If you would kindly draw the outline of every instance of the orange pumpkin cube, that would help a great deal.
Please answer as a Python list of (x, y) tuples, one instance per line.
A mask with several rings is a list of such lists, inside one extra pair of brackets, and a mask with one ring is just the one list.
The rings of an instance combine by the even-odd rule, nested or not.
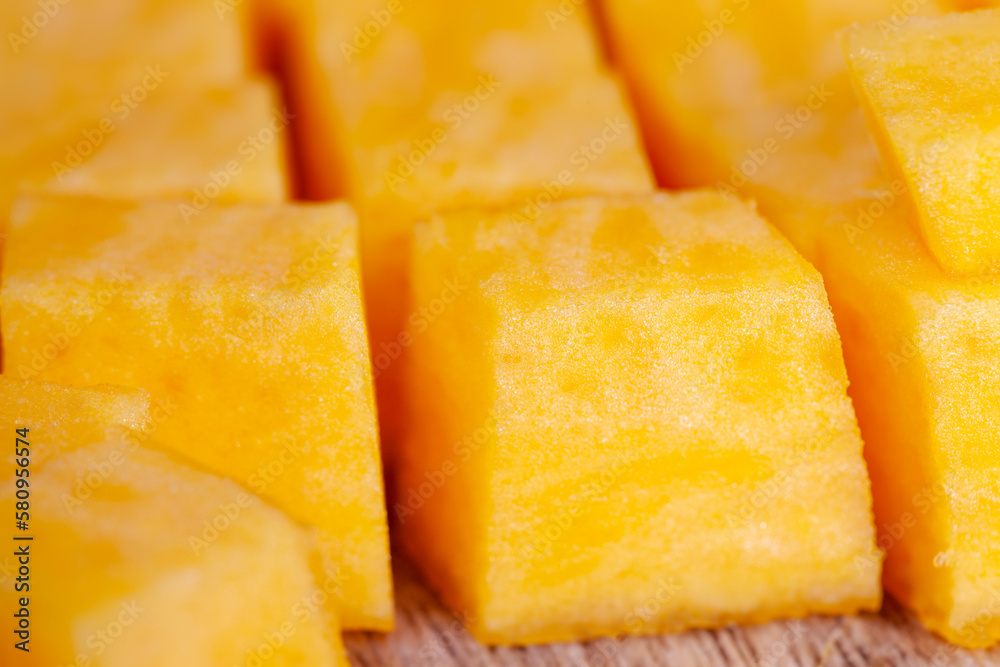
[(915, 0), (902, 10), (900, 0), (728, 0), (721, 2), (674, 0), (668, 4), (639, 0), (606, 0), (603, 4), (611, 50), (629, 84), (659, 183), (667, 187), (722, 186), (739, 189), (798, 137), (813, 133), (818, 112), (842, 99), (838, 81), (846, 73), (843, 59), (837, 55), (836, 32), (855, 21), (879, 21), (890, 29), (911, 17), (910, 4), (916, 13), (939, 12), (937, 0)]
[(549, 207), (530, 225), (512, 219), (513, 212), (471, 210), (434, 217), (418, 227), (411, 278), (412, 302), (436, 304), (405, 363), (409, 433), (399, 452), (395, 502), (390, 506), (403, 545), (447, 604), (473, 618), (472, 631), (480, 641), (502, 644), (573, 640), (624, 633), (653, 633), (818, 613), (844, 613), (879, 607), (879, 569), (854, 565), (874, 550), (870, 491), (836, 331), (819, 275), (751, 207), (712, 192), (568, 200)]
[[(245, 75), (246, 61), (239, 21), (221, 20), (213, 3), (202, 0), (88, 0), (84, 2), (59, 2), (56, 13), (42, 26), (35, 25), (35, 15), (42, 11), (37, 0), (7, 0), (0, 6), (0, 23), (6, 44), (0, 53), (0, 89), (11, 92), (0, 107), (0, 127), (4, 128), (0, 143), (0, 209), (4, 218), (21, 185), (41, 185), (57, 174), (57, 163), (90, 157), (122, 122), (152, 98), (189, 94), (188, 86), (204, 87), (205, 82), (236, 82)], [(138, 167), (158, 161), (147, 154)]]
[(1000, 619), (993, 591), (1000, 589), (1000, 526), (992, 517), (1000, 515), (993, 476), (1000, 437), (993, 425), (1000, 410), (1000, 382), (993, 371), (1000, 348), (1000, 279), (988, 272), (963, 278), (949, 274), (937, 264), (918, 235), (905, 179), (880, 174), (877, 150), (860, 123), (840, 132), (842, 153), (836, 156), (805, 138), (773, 162), (769, 186), (757, 190), (762, 209), (822, 273), (840, 334), (872, 483), (879, 549), (856, 562), (859, 569), (876, 567), (884, 551), (884, 583), (888, 592), (912, 610), (924, 625), (954, 643), (969, 647), (985, 647), (1000, 641)]
[(153, 98), (117, 125), (90, 157), (78, 164), (56, 161), (55, 175), (45, 186), (49, 190), (114, 198), (169, 197), (185, 199), (190, 207), (187, 218), (213, 203), (229, 203), (239, 201), (280, 201), (288, 198), (289, 180), (286, 145), (290, 113), (281, 103), (272, 84), (249, 80), (229, 85), (189, 90), (182, 95)]
[[(125, 3), (115, 0), (87, 0), (83, 3), (61, 2), (56, 6), (34, 0), (6, 0), (0, 7), (0, 24), (6, 45), (0, 52), (5, 71), (22, 68), (35, 68), (58, 73), (63, 82), (84, 93), (91, 85), (105, 92), (125, 92), (135, 84), (134, 75), (141, 77), (147, 66), (160, 66), (172, 76), (189, 80), (230, 81), (245, 74), (247, 59), (239, 21), (226, 20), (228, 12), (221, 11), (217, 3), (200, 0), (135, 0)], [(44, 90), (38, 81), (33, 91)]]
[(334, 619), (312, 601), (321, 596), (308, 563), (314, 543), (302, 528), (231, 481), (194, 470), (147, 446), (154, 423), (147, 394), (107, 387), (77, 389), (0, 377), (0, 426), (12, 445), (0, 471), (1, 508), (12, 521), (15, 515), (15, 491), (29, 509), (3, 564), (19, 571), (16, 582), (6, 581), (0, 593), (3, 615), (22, 628), (0, 646), (3, 664), (44, 667), (55, 665), (143, 665), (150, 666), (244, 664), (266, 657), (284, 665), (321, 666), (346, 665)]
[(234, 478), (300, 522), (317, 527), (324, 567), (338, 574), (338, 607), (344, 627), (387, 628), (393, 623), (388, 544), (371, 373), (361, 301), (356, 220), (348, 205), (305, 206), (258, 204), (208, 207), (184, 224), (184, 202), (103, 200), (59, 195), (26, 196), (15, 206), (4, 261), (0, 302), (6, 371), (16, 377), (41, 378), (73, 385), (109, 382), (142, 388), (176, 408), (157, 430), (158, 440), (213, 471)]

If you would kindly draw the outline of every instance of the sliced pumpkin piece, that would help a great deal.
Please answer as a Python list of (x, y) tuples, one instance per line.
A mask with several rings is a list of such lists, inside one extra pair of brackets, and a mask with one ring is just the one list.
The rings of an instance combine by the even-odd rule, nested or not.
[[(226, 16), (237, 13), (219, 9), (226, 2), (214, 3), (201, 0), (136, 0), (126, 3), (109, 0), (92, 0), (79, 4), (56, 0), (56, 4), (34, 0), (7, 0), (0, 9), (0, 22), (5, 44), (0, 53), (0, 60), (7, 68), (36, 67), (52, 71), (83, 93), (90, 85), (107, 92), (125, 92), (135, 84), (133, 77), (142, 73), (147, 66), (159, 66), (177, 79), (227, 81), (245, 75), (247, 59), (239, 21), (228, 20)], [(44, 90), (40, 80), (32, 92)]]
[[(157, 99), (182, 99), (209, 84), (237, 83), (245, 75), (246, 59), (238, 20), (221, 20), (215, 3), (202, 0), (89, 0), (83, 3), (12, 0), (0, 6), (0, 28), (5, 45), (0, 54), (0, 89), (10, 91), (0, 108), (0, 246), (7, 231), (6, 222), (13, 201), (22, 188), (40, 186), (93, 156), (134, 114)], [(171, 155), (171, 147), (161, 144), (141, 155), (133, 167), (136, 173), (163, 173), (162, 156)], [(40, 28), (33, 23), (39, 13), (45, 16), (42, 4), (54, 13)], [(158, 136), (150, 135), (145, 145), (154, 144)]]
[(1000, 640), (1000, 614), (993, 591), (1000, 589), (1000, 545), (992, 516), (1000, 516), (994, 474), (1000, 437), (993, 425), (1000, 410), (1000, 384), (993, 370), (1000, 346), (1000, 279), (989, 273), (960, 277), (941, 269), (919, 237), (906, 181), (880, 172), (877, 150), (862, 125), (841, 132), (843, 153), (835, 154), (806, 138), (772, 162), (771, 185), (757, 191), (764, 211), (822, 273), (840, 333), (872, 482), (880, 552), (858, 561), (858, 568), (874, 567), (884, 551), (884, 583), (887, 591), (913, 611), (924, 625), (952, 642), (967, 647), (986, 647)]
[(77, 389), (0, 377), (0, 426), (12, 442), (0, 476), (5, 516), (14, 517), (15, 490), (23, 493), (30, 508), (25, 526), (11, 547), (19, 574), (16, 585), (9, 581), (0, 595), (5, 616), (23, 630), (0, 647), (3, 663), (31, 666), (140, 664), (149, 666), (243, 664), (272, 659), (272, 664), (314, 666), (346, 665), (334, 619), (314, 601), (323, 594), (309, 567), (313, 541), (306, 531), (235, 483), (188, 467), (151, 448), (150, 430), (155, 424), (146, 393), (108, 387)]
[(209, 204), (242, 201), (280, 201), (288, 198), (289, 175), (286, 146), (291, 114), (280, 102), (276, 91), (270, 83), (247, 80), (230, 85), (190, 89), (182, 95), (155, 98), (139, 107), (107, 136), (92, 156), (77, 166), (62, 163), (45, 188), (57, 191), (115, 198), (172, 197), (186, 199), (194, 208), (203, 208)]
[[(473, 619), (472, 632), (482, 641), (499, 644), (559, 641), (625, 633), (653, 633), (818, 613), (846, 613), (880, 606), (879, 567), (858, 569), (854, 562), (874, 551), (871, 497), (838, 338), (819, 275), (749, 206), (713, 192), (570, 200), (549, 206), (530, 226), (510, 219), (510, 211), (468, 211), (438, 216), (418, 227), (411, 279), (413, 303), (443, 303), (406, 358), (406, 393), (411, 430), (400, 455), (393, 514), (402, 543), (445, 601)], [(458, 295), (448, 301), (440, 295), (449, 288)]]
[(361, 301), (355, 216), (348, 205), (300, 206), (275, 204), (210, 206), (185, 222), (186, 202), (160, 201), (132, 202), (48, 194), (27, 197), (16, 204), (5, 256), (0, 302), (6, 370), (15, 377), (40, 378), (75, 385), (109, 382), (140, 387), (177, 408), (157, 429), (161, 442), (222, 475), (230, 476), (304, 524), (316, 526), (325, 568), (339, 573), (339, 598), (334, 602), (346, 627), (389, 628), (392, 621), (388, 542), (371, 373)]
[(781, 0), (759, 2), (755, 0), (675, 0), (668, 4), (639, 0), (604, 0), (603, 5), (612, 53), (629, 84), (660, 185), (671, 187), (726, 187), (739, 189), (797, 137), (812, 133), (818, 112), (843, 98), (836, 84), (847, 68), (837, 54), (836, 32), (854, 22), (878, 21), (887, 31), (917, 15), (940, 12), (937, 0)]

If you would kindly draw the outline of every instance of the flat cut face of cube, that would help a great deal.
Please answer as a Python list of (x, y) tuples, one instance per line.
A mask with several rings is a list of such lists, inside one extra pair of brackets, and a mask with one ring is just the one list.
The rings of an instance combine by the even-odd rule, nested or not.
[(218, 473), (233, 477), (301, 523), (317, 527), (327, 576), (334, 580), (346, 627), (387, 627), (392, 621), (387, 534), (372, 389), (358, 275), (356, 219), (348, 206), (241, 205), (208, 207), (185, 224), (179, 202), (127, 202), (47, 195), (25, 199), (16, 207), (5, 255), (0, 313), (4, 324), (4, 368), (16, 377), (38, 377), (76, 385), (109, 382), (145, 388), (169, 415), (158, 428), (158, 440)]
[(908, 21), (900, 30), (884, 31), (877, 25), (856, 26), (845, 34), (843, 44), (852, 72), (884, 158), (894, 173), (904, 178), (916, 207), (918, 227), (934, 258), (945, 268), (963, 274), (995, 269), (1000, 259), (1000, 120), (996, 102), (1000, 89), (1000, 48), (995, 37), (1000, 29), (1000, 9)]
[[(412, 434), (404, 449), (393, 510), (406, 547), (452, 606), (473, 611), (476, 636), (495, 643), (549, 641), (616, 633), (649, 633), (798, 614), (878, 607), (878, 567), (859, 572), (852, 560), (873, 548), (871, 497), (836, 331), (818, 274), (748, 206), (712, 192), (691, 194), (579, 199), (554, 205), (529, 226), (511, 220), (509, 212), (472, 211), (439, 217), (418, 228), (412, 279), (414, 302), (429, 305), (427, 330), (416, 337), (407, 360), (407, 396)], [(659, 594), (659, 612), (641, 617), (635, 611)]]
[(214, 203), (229, 203), (237, 201), (280, 201), (288, 198), (287, 139), (290, 114), (280, 103), (276, 91), (270, 83), (247, 81), (223, 87), (193, 88), (180, 96), (156, 97), (135, 110), (96, 149), (96, 153), (77, 166), (63, 164), (45, 186), (46, 190), (115, 198), (172, 197), (185, 199), (196, 210)]
[[(308, 563), (312, 542), (302, 528), (231, 481), (188, 468), (156, 450), (150, 432), (155, 422), (146, 393), (107, 387), (77, 389), (0, 377), (0, 422), (5, 433), (19, 437), (23, 455), (6, 454), (1, 481), (5, 494), (3, 504), (12, 517), (15, 480), (29, 479), (31, 509), (25, 532), (33, 540), (15, 542), (28, 551), (32, 572), (28, 592), (31, 629), (28, 654), (15, 649), (12, 642), (4, 642), (0, 655), (11, 664), (37, 665), (142, 663), (150, 665), (197, 664), (209, 656), (228, 664), (242, 661), (262, 644), (264, 636), (290, 621), (293, 604), (318, 592)], [(321, 609), (296, 628), (275, 651), (277, 659), (294, 664), (336, 665), (341, 652), (335, 621)], [(5, 615), (13, 615), (21, 604), (11, 585), (0, 594)], [(14, 471), (26, 469), (31, 475), (21, 477)]]

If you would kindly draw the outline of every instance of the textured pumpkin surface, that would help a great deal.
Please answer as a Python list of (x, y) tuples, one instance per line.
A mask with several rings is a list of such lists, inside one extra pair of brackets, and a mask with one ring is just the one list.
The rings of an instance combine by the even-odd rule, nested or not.
[(178, 202), (131, 203), (52, 195), (22, 199), (15, 207), (4, 263), (0, 316), (3, 322), (5, 369), (17, 377), (39, 377), (74, 385), (109, 382), (148, 389), (153, 397), (177, 407), (158, 428), (157, 439), (215, 471), (233, 477), (299, 521), (318, 527), (324, 569), (337, 581), (344, 626), (388, 628), (392, 615), (387, 533), (372, 388), (358, 273), (356, 219), (347, 205), (299, 207), (290, 205), (211, 206), (184, 223)]
[[(998, 609), (992, 593), (999, 563), (993, 557), (995, 528), (983, 518), (992, 514), (996, 483), (990, 452), (996, 447), (997, 386), (988, 367), (997, 354), (996, 280), (985, 273), (953, 279), (932, 260), (915, 231), (916, 214), (909, 207), (906, 180), (884, 174), (848, 77), (838, 75), (829, 82), (830, 100), (797, 131), (775, 144), (777, 150), (756, 161), (746, 152), (723, 183), (759, 200), (763, 212), (823, 274), (840, 333), (872, 482), (879, 546), (886, 551), (884, 582), (889, 592), (915, 611), (925, 626), (964, 646), (984, 646), (996, 642)], [(730, 145), (765, 145), (739, 133)], [(859, 568), (875, 567), (880, 556), (876, 553), (858, 561)]]
[[(873, 489), (879, 548), (885, 551), (884, 582), (888, 591), (915, 612), (923, 624), (951, 641), (969, 647), (988, 646), (1000, 639), (1000, 610), (993, 591), (1000, 589), (1000, 553), (994, 516), (998, 515), (997, 451), (1000, 441), (995, 425), (1000, 409), (1000, 384), (993, 369), (1000, 350), (1000, 280), (988, 274), (956, 277), (939, 267), (919, 238), (905, 180), (880, 175), (876, 149), (859, 123), (855, 133), (842, 132), (842, 146), (855, 146), (836, 157), (827, 146), (803, 143), (772, 163), (772, 187), (759, 190), (762, 208), (822, 273), (841, 336)], [(873, 554), (859, 563), (870, 567), (880, 554)]]
[[(482, 79), (493, 81), (495, 90), (508, 90), (501, 108), (511, 104), (512, 89), (562, 83), (570, 75), (593, 75), (600, 68), (600, 58), (586, 10), (575, 11), (555, 28), (547, 14), (559, 8), (552, 0), (515, 0), (501, 4), (475, 5), (454, 1), (409, 4), (396, 13), (374, 0), (350, 0), (334, 3), (317, 0), (270, 0), (261, 3), (290, 23), (293, 93), (300, 97), (308, 128), (323, 142), (305, 147), (318, 168), (309, 173), (312, 195), (327, 196), (377, 187), (383, 190), (387, 165), (366, 165), (377, 156), (354, 156), (355, 151), (384, 151), (392, 153), (382, 158), (387, 163), (416, 147), (412, 144), (435, 128), (470, 119), (480, 108), (456, 109), (453, 105), (476, 93)], [(419, 170), (428, 178), (446, 178), (437, 165)], [(332, 160), (341, 162), (349, 173), (339, 174), (328, 169)], [(522, 97), (513, 110), (529, 111), (534, 104)], [(323, 145), (339, 146), (342, 150), (323, 156)], [(479, 107), (494, 91), (480, 90)], [(376, 35), (365, 40), (364, 29)]]
[(1000, 63), (1000, 9), (909, 21), (900, 30), (884, 31), (877, 25), (857, 26), (844, 35), (844, 48), (886, 163), (905, 180), (914, 201), (920, 231), (932, 254), (944, 268), (963, 273), (1000, 269)]
[(674, 0), (669, 5), (651, 0), (606, 0), (603, 4), (612, 51), (630, 85), (655, 170), (661, 185), (674, 187), (713, 186), (735, 182), (737, 190), (793, 138), (811, 132), (811, 121), (819, 110), (838, 100), (835, 84), (846, 68), (835, 37), (838, 30), (854, 22), (880, 21), (880, 28), (891, 30), (914, 14), (939, 12), (936, 0), (917, 0), (903, 4), (893, 0), (777, 0), (769, 3), (752, 0)]
[[(418, 228), (412, 275), (413, 299), (439, 314), (415, 340), (405, 366), (411, 433), (400, 455), (394, 514), (402, 542), (445, 601), (468, 615), (477, 638), (493, 644), (556, 641), (619, 633), (652, 633), (821, 612), (839, 613), (879, 607), (879, 566), (858, 569), (854, 562), (874, 550), (870, 491), (836, 331), (819, 275), (749, 207), (721, 194), (702, 193), (577, 200), (552, 205), (531, 226), (510, 220), (510, 213), (465, 212), (435, 218)], [(448, 285), (458, 297), (441, 298)]]
[[(0, 7), (0, 25), (5, 43), (0, 55), (0, 88), (18, 93), (7, 95), (0, 109), (0, 209), (5, 215), (21, 184), (39, 185), (56, 175), (55, 163), (91, 155), (107, 136), (152, 96), (166, 96), (172, 90), (183, 96), (187, 86), (207, 81), (231, 82), (244, 76), (245, 60), (239, 21), (221, 20), (212, 2), (201, 0), (88, 0), (57, 3), (58, 11), (35, 32), (25, 28), (24, 21), (42, 11), (36, 0), (11, 0)], [(12, 34), (26, 41), (11, 43)]]
[[(246, 64), (242, 34), (238, 22), (225, 20), (227, 12), (220, 13), (218, 5), (202, 0), (135, 0), (125, 3), (114, 0), (85, 0), (81, 2), (57, 2), (59, 7), (43, 6), (36, 0), (7, 0), (0, 9), (5, 48), (0, 51), (0, 60), (11, 67), (27, 66), (31, 63), (50, 66), (66, 75), (70, 73), (92, 77), (89, 81), (70, 82), (81, 91), (93, 81), (132, 86), (126, 70), (141, 74), (147, 65), (160, 65), (180, 77), (194, 76), (220, 80), (230, 79), (243, 75)], [(47, 9), (48, 20), (33, 16)]]
[[(105, 388), (76, 389), (14, 380), (0, 377), (0, 425), (13, 442), (15, 429), (28, 428), (31, 500), (29, 540), (12, 543), (29, 551), (28, 589), (16, 594), (12, 582), (2, 588), (4, 616), (10, 619), (20, 607), (18, 598), (27, 596), (31, 633), (28, 653), (14, 649), (12, 641), (4, 641), (0, 653), (3, 663), (44, 667), (67, 664), (172, 666), (182, 664), (210, 666), (247, 663), (252, 656), (271, 656), (268, 664), (321, 666), (346, 664), (332, 618), (312, 602), (320, 593), (308, 564), (313, 542), (300, 527), (232, 482), (189, 468), (146, 446), (153, 418), (145, 393)], [(5, 515), (13, 516), (14, 447), (5, 457), (2, 479)]]
[[(310, 196), (320, 198), (344, 194), (356, 204), (362, 224), (361, 238), (365, 289), (387, 460), (391, 460), (394, 441), (398, 440), (398, 359), (415, 333), (404, 301), (412, 223), (431, 212), (465, 206), (517, 203), (529, 219), (554, 198), (598, 192), (628, 192), (650, 190), (651, 178), (620, 86), (600, 69), (597, 47), (585, 6), (563, 14), (558, 2), (531, 0), (487, 4), (459, 2), (401, 3), (399, 13), (390, 13), (383, 2), (333, 2), (300, 2), (293, 50), (292, 89), (307, 138), (302, 147), (308, 167)], [(358, 37), (358, 28), (377, 31), (375, 38)]]
[(185, 198), (193, 204), (203, 206), (210, 202), (257, 201), (279, 201), (288, 198), (288, 182), (286, 146), (289, 118), (273, 87), (263, 82), (246, 81), (228, 86), (187, 90), (183, 95), (154, 99), (141, 106), (105, 140), (93, 156), (75, 168), (68, 166), (46, 184), (46, 189), (113, 198), (135, 198), (157, 196)]

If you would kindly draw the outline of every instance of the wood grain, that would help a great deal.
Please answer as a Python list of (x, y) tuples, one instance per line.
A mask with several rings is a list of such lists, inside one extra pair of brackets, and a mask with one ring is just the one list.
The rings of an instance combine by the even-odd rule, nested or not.
[(881, 614), (856, 617), (818, 617), (746, 627), (731, 627), (715, 631), (694, 631), (678, 635), (600, 640), (583, 644), (559, 644), (518, 648), (489, 648), (479, 645), (464, 629), (459, 618), (443, 608), (417, 578), (412, 567), (401, 556), (393, 556), (397, 603), (397, 629), (386, 635), (370, 633), (346, 633), (344, 639), (352, 665), (356, 667), (469, 667), (492, 666), (529, 667), (627, 667), (635, 666), (710, 667), (806, 667), (969, 666), (1000, 665), (1000, 650), (972, 651), (957, 649), (926, 632), (912, 617), (891, 600), (887, 600)]

